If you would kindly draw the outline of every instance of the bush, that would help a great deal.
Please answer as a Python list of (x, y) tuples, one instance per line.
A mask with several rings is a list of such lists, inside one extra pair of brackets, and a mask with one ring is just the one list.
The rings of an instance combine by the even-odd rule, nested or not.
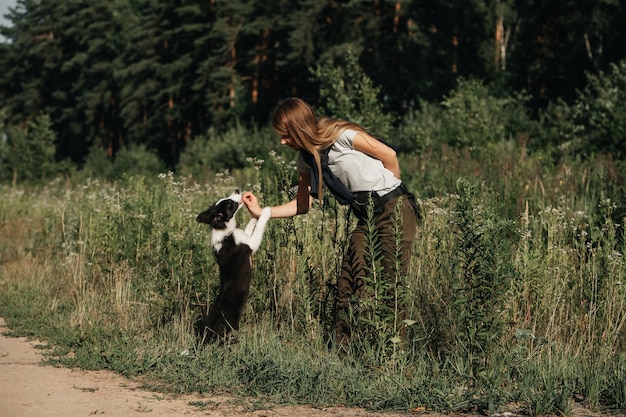
[(578, 150), (586, 154), (597, 152), (605, 152), (610, 153), (620, 158), (626, 156), (626, 60), (616, 64), (612, 64), (610, 73), (601, 72), (597, 75), (588, 75), (588, 86), (581, 92), (572, 108), (573, 112), (573, 120), (570, 126), (573, 131), (572, 139), (579, 144)]
[[(25, 128), (14, 126), (10, 126), (0, 130), (0, 177), (2, 181), (11, 180), (14, 184), (18, 182), (40, 182), (56, 175), (62, 170), (62, 164), (57, 163), (55, 159), (56, 145), (56, 135), (52, 129), (49, 116), (42, 115), (29, 122)], [(1, 123), (0, 128), (5, 127)]]
[(525, 107), (527, 98), (523, 95), (499, 97), (493, 96), (485, 85), (478, 81), (461, 79), (454, 91), (439, 104), (420, 102), (421, 109), (408, 113), (403, 120), (399, 129), (405, 148), (410, 151), (422, 150), (430, 146), (444, 144), (456, 147), (467, 148), (476, 153), (489, 149), (494, 144), (517, 137), (527, 138), (536, 134), (539, 126), (532, 120)]
[(544, 148), (554, 153), (557, 157), (572, 156), (581, 156), (587, 158), (596, 153), (607, 153), (621, 159), (626, 155), (626, 61), (611, 65), (611, 72), (600, 72), (596, 75), (588, 74), (588, 83), (585, 89), (579, 93), (574, 103), (570, 105), (561, 100), (557, 101), (549, 106), (545, 112), (541, 114), (541, 123), (544, 136)]
[[(327, 115), (360, 124), (373, 134), (382, 138), (388, 138), (392, 131), (393, 116), (384, 112), (380, 100), (380, 88), (376, 87), (358, 63), (358, 52), (348, 48), (345, 55), (345, 62), (336, 62), (329, 59), (311, 70), (315, 79), (320, 85), (320, 93), (325, 105)], [(391, 139), (390, 142), (396, 144)]]
[(166, 166), (159, 158), (156, 151), (149, 149), (143, 144), (132, 144), (119, 150), (115, 157), (112, 167), (112, 178), (118, 178), (125, 174), (129, 176), (135, 176), (142, 175), (155, 178), (158, 174), (166, 171)]
[(399, 128), (400, 147), (407, 152), (422, 152), (429, 148), (443, 143), (445, 123), (444, 119), (445, 111), (443, 107), (439, 105), (429, 103), (424, 101), (420, 101), (418, 110), (409, 111), (402, 119)]
[(238, 124), (226, 132), (220, 133), (213, 129), (209, 129), (205, 135), (195, 137), (187, 145), (181, 154), (177, 168), (177, 172), (184, 176), (190, 175), (197, 179), (204, 178), (209, 172), (218, 172), (245, 167), (249, 165), (248, 158), (266, 158), (269, 152), (275, 148), (280, 148), (278, 140), (274, 140), (274, 136), (268, 128), (259, 129), (255, 127), (248, 128)]
[(131, 144), (120, 149), (113, 160), (108, 158), (104, 150), (97, 146), (92, 147), (86, 159), (81, 172), (81, 177), (100, 178), (108, 180), (115, 180), (123, 178), (125, 176), (136, 176), (155, 177), (160, 173), (165, 172), (167, 169), (163, 161), (161, 161), (155, 151), (147, 148), (145, 144)]

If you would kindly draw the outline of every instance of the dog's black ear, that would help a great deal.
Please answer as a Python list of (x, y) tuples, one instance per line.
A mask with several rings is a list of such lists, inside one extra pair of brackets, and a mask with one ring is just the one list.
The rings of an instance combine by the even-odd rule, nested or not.
[(211, 224), (211, 219), (213, 210), (211, 208), (208, 209), (202, 212), (197, 216), (196, 221), (202, 223), (207, 224)]
[(211, 207), (197, 216), (196, 221), (202, 223), (207, 224), (214, 229), (226, 229), (226, 221), (225, 214), (220, 210), (215, 207)]

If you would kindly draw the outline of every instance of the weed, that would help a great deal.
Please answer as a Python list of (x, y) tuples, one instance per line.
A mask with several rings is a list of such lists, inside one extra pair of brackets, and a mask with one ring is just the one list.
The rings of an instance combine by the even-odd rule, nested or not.
[[(255, 274), (238, 344), (203, 347), (194, 338), (192, 324), (209, 300), (219, 275), (208, 241), (208, 231), (195, 223), (195, 214), (249, 180), (263, 205), (281, 203), (290, 197), (294, 171), (292, 162), (275, 156), (234, 173), (210, 173), (206, 185), (169, 173), (154, 178), (126, 177), (113, 184), (90, 179), (76, 185), (56, 180), (42, 187), (0, 187), (0, 311), (15, 335), (37, 336), (51, 348), (45, 352), (50, 362), (89, 369), (111, 369), (128, 376), (140, 376), (148, 387), (179, 392), (227, 392), (280, 402), (357, 405), (373, 409), (503, 410), (511, 399), (532, 415), (568, 413), (572, 397), (596, 409), (626, 410), (625, 366), (626, 272), (623, 208), (625, 191), (615, 163), (600, 155), (589, 161), (564, 160), (556, 166), (546, 165), (542, 155), (527, 155), (505, 143), (478, 159), (455, 149), (428, 150), (405, 163), (406, 183), (421, 194), (422, 217), (407, 275), (381, 279), (381, 248), (376, 246), (372, 227), (366, 293), (352, 309), (358, 336), (347, 355), (339, 356), (327, 349), (332, 312), (333, 288), (354, 222), (346, 209), (327, 197), (323, 208), (315, 205), (307, 216), (270, 222), (262, 247), (254, 256)], [(244, 223), (249, 215), (242, 209), (238, 218)]]

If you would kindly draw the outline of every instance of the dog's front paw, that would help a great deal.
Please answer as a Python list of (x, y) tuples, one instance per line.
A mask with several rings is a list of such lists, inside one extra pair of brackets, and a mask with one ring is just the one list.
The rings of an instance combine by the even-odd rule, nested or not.
[(271, 207), (268, 206), (263, 208), (260, 216), (259, 219), (269, 220), (271, 217), (272, 212)]

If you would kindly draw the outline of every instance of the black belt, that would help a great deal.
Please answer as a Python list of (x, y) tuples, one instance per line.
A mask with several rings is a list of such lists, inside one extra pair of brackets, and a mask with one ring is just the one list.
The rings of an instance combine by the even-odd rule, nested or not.
[(400, 185), (393, 190), (382, 196), (377, 196), (377, 194), (373, 194), (373, 198), (378, 199), (379, 202), (384, 205), (385, 204), (390, 201), (402, 195), (407, 194), (408, 194), (408, 191), (404, 183), (401, 183)]
[[(357, 217), (361, 219), (365, 219), (367, 215), (367, 209), (371, 197), (373, 205), (374, 214), (378, 214), (383, 212), (385, 204), (403, 195), (407, 195), (412, 197), (405, 185), (402, 182), (398, 187), (383, 196), (379, 196), (376, 192), (365, 192), (359, 193), (359, 195), (351, 204), (352, 210)], [(416, 206), (412, 200), (411, 203), (415, 210)]]

